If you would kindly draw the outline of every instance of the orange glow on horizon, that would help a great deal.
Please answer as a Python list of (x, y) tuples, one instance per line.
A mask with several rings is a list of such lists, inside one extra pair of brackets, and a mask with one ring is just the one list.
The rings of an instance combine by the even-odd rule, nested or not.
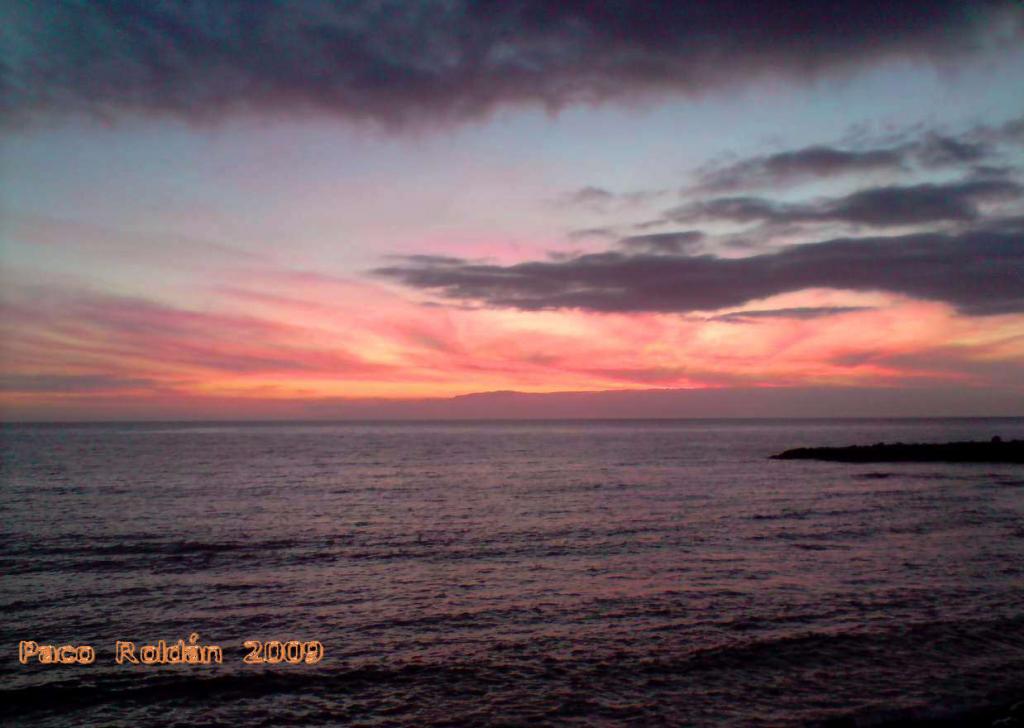
[[(0, 405), (13, 412), (100, 400), (235, 400), (243, 410), (243, 400), (429, 399), (500, 390), (540, 393), (573, 391), (802, 386), (884, 386), (912, 382), (976, 383), (986, 363), (1024, 360), (1020, 316), (996, 316), (966, 321), (947, 306), (886, 295), (812, 289), (753, 302), (739, 310), (698, 314), (602, 314), (573, 311), (525, 311), (425, 306), (380, 285), (314, 274), (268, 273), (219, 283), (206, 310), (191, 310), (147, 300), (69, 290), (44, 307), (9, 294), (5, 301), (4, 362), (7, 380), (26, 385), (4, 393)], [(784, 315), (742, 317), (743, 311), (764, 312), (844, 305), (856, 309), (811, 319)]]

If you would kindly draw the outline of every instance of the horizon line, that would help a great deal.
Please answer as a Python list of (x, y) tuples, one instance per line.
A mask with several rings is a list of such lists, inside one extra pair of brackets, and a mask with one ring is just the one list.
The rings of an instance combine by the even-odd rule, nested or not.
[(55, 420), (0, 420), (0, 427), (15, 426), (112, 425), (184, 425), (207, 424), (252, 425), (304, 424), (312, 425), (351, 424), (458, 424), (558, 423), (679, 422), (720, 422), (821, 421), (894, 421), (951, 420), (1024, 420), (1023, 415), (890, 415), (868, 416), (857, 415), (819, 416), (756, 416), (686, 417), (535, 417), (473, 418), (463, 417), (441, 418), (414, 417), (394, 418), (268, 418), (236, 419), (226, 418), (163, 419)]

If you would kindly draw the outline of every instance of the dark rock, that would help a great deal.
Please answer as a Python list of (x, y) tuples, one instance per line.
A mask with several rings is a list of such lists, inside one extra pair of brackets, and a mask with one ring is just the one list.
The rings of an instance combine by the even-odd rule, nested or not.
[(937, 444), (891, 444), (879, 443), (869, 446), (802, 448), (792, 449), (773, 456), (772, 459), (805, 459), (857, 463), (880, 462), (949, 462), (972, 463), (1024, 463), (1024, 440), (1003, 441), (997, 437), (988, 442), (960, 442)]

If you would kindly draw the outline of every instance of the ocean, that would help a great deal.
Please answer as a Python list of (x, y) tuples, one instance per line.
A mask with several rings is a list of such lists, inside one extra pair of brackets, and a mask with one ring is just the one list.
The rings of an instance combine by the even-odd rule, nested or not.
[[(1024, 465), (858, 464), (769, 460), (770, 455), (792, 447), (1024, 437), (1024, 419), (930, 420), (843, 420), (5, 425), (0, 432), (2, 613), (0, 715), (5, 725), (63, 725), (672, 726), (876, 725), (908, 722), (985, 720), (1024, 696)], [(116, 664), (115, 643), (186, 642), (192, 634), (224, 651), (220, 664)], [(249, 640), (323, 644), (319, 662), (245, 664)], [(93, 664), (20, 664), (21, 642), (95, 647)]]

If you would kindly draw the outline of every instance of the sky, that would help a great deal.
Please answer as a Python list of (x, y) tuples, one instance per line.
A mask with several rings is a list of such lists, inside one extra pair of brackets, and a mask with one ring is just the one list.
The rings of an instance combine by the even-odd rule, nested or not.
[(0, 415), (4, 420), (553, 416), (1024, 415), (1024, 7), (1018, 2), (780, 2), (767, 14), (760, 3), (459, 1), (388, 2), (13, 2), (0, 9)]

